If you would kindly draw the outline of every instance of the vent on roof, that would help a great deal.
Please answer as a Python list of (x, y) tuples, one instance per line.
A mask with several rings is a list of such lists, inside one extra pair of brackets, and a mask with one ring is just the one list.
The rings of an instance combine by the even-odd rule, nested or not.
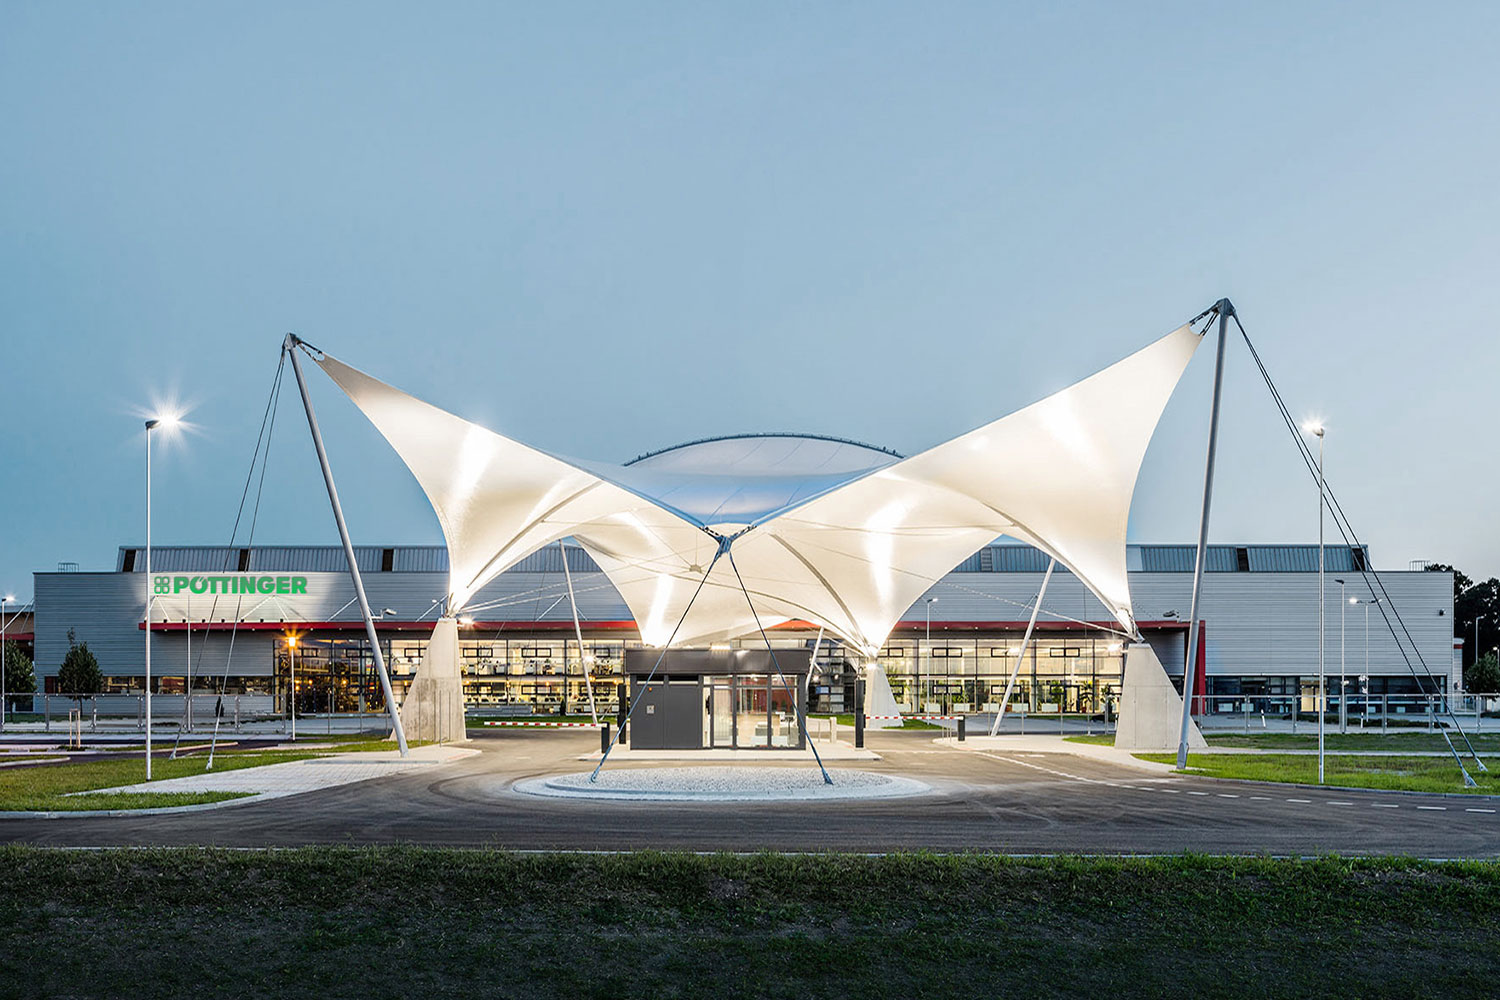
[(250, 556), (250, 548), (242, 548), (239, 550), (238, 567), (238, 572), (245, 572), (249, 570)]
[(1236, 559), (1236, 570), (1239, 572), (1250, 572), (1250, 563), (1248, 547), (1241, 546), (1235, 549)]
[(74, 561), (61, 561), (57, 564), (58, 572), (71, 573), (76, 573), (79, 569), (79, 564)]
[(392, 572), (394, 567), (394, 562), (395, 552), (394, 548), (383, 548), (381, 558), (381, 572)]
[[(123, 559), (121, 569), (122, 572), (133, 572), (135, 564), (137, 550), (133, 549), (125, 549), (123, 553)], [(76, 564), (59, 563), (58, 568), (59, 572), (70, 572), (76, 570)], [(73, 565), (75, 570), (64, 569), (64, 566)]]

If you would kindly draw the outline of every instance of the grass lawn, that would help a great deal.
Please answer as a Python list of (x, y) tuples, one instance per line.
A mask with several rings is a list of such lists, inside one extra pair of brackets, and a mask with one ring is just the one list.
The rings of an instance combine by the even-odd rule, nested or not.
[[(1351, 732), (1344, 734), (1325, 732), (1325, 746), (1327, 750), (1404, 752), (1423, 751), (1448, 752), (1448, 745), (1441, 733), (1392, 733), (1383, 736), (1378, 732)], [(1211, 746), (1244, 747), (1270, 749), (1317, 749), (1315, 723), (1311, 732), (1287, 733), (1227, 733), (1205, 734), (1205, 739)], [(1500, 733), (1465, 734), (1475, 750), (1481, 753), (1500, 753)], [(1455, 733), (1451, 735), (1454, 745), (1462, 752), (1464, 748), (1463, 736)]]
[[(1450, 757), (1366, 756), (1327, 754), (1325, 758), (1325, 780), (1328, 785), (1377, 789), (1434, 792), (1465, 792), (1481, 794), (1500, 794), (1500, 767), (1493, 766), (1490, 772), (1480, 772), (1467, 757), (1465, 762), (1479, 787), (1471, 789), (1464, 788), (1459, 770)], [(1309, 784), (1317, 784), (1317, 759), (1315, 755), (1190, 753), (1187, 772), (1211, 777)], [(1175, 754), (1136, 754), (1141, 759), (1170, 764), (1176, 761)]]
[(0, 847), (0, 997), (518, 997), (909, 998), (988, 994), (1031, 997), (1116, 996), (1280, 997), (1491, 996), (1500, 971), (1500, 866), (1490, 863), (1429, 864), (1403, 860), (1009, 859), (994, 856), (530, 855), (413, 848), (316, 848), (257, 852), (167, 849), (85, 852)]
[(1094, 735), (1078, 735), (1065, 737), (1065, 742), (1070, 742), (1094, 745), (1113, 746), (1115, 738), (1113, 734), (1096, 734)]
[[(242, 797), (242, 793), (217, 792), (197, 793), (175, 792), (72, 794), (139, 783), (145, 779), (143, 758), (91, 758), (58, 763), (0, 768), (0, 811), (65, 811), (150, 808), (201, 804)], [(214, 771), (227, 771), (328, 755), (332, 752), (393, 749), (393, 742), (357, 738), (341, 740), (337, 751), (274, 750), (270, 751), (221, 750), (215, 755)], [(203, 774), (207, 755), (201, 752), (171, 760), (163, 753), (153, 759), (153, 780)]]

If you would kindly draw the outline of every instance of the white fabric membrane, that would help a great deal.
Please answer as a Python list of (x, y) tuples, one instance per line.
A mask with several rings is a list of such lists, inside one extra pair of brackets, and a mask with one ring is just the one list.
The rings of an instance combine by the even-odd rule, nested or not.
[[(449, 613), (456, 613), (487, 581), (546, 544), (570, 536), (592, 556), (627, 602), (647, 645), (691, 645), (743, 637), (780, 623), (798, 618), (830, 631), (868, 655), (879, 649), (904, 612), (952, 567), (1002, 534), (1026, 542), (1054, 557), (1096, 594), (1127, 632), (1135, 632), (1126, 573), (1126, 527), (1137, 474), (1156, 425), (1201, 338), (1185, 325), (1123, 360), (1021, 410), (906, 459), (853, 444), (785, 435), (735, 439), (669, 451), (625, 466), (563, 458), (529, 447), (421, 401), (327, 355), (318, 362), (385, 437), (414, 474), (437, 514), (450, 554)], [(713, 560), (724, 536), (755, 608), (753, 613), (727, 559)], [(673, 639), (673, 631), (711, 564), (713, 569)]]

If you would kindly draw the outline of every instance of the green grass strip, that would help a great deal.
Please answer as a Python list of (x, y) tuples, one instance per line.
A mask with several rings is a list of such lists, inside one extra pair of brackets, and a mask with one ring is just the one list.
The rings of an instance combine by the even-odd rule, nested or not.
[(886, 998), (969, 996), (1354, 997), (1384, 996), (1488, 997), (1500, 975), (1500, 866), (1490, 863), (1428, 864), (1405, 859), (1012, 859), (985, 855), (796, 856), (515, 854), (418, 848), (317, 848), (254, 852), (161, 849), (77, 853), (14, 847), (0, 849), (0, 996), (404, 997), (421, 996), (549, 997)]
[[(1325, 754), (1325, 783), (1329, 785), (1387, 790), (1500, 795), (1500, 775), (1497, 771), (1481, 772), (1470, 765), (1470, 773), (1478, 783), (1476, 788), (1465, 788), (1460, 772), (1451, 757), (1359, 756), (1344, 754)], [(1191, 753), (1188, 757), (1188, 773), (1220, 778), (1307, 784), (1317, 784), (1317, 755)], [(1140, 759), (1162, 763), (1175, 763), (1175, 754), (1136, 754)]]

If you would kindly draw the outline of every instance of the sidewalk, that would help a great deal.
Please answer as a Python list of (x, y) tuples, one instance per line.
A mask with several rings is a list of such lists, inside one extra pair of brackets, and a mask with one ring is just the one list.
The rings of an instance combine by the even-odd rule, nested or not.
[(250, 793), (260, 800), (299, 794), (453, 762), (480, 753), (476, 749), (440, 744), (412, 748), (407, 758), (401, 758), (398, 751), (353, 752), (334, 756), (202, 774), (100, 790), (104, 794), (140, 792), (231, 792)]

